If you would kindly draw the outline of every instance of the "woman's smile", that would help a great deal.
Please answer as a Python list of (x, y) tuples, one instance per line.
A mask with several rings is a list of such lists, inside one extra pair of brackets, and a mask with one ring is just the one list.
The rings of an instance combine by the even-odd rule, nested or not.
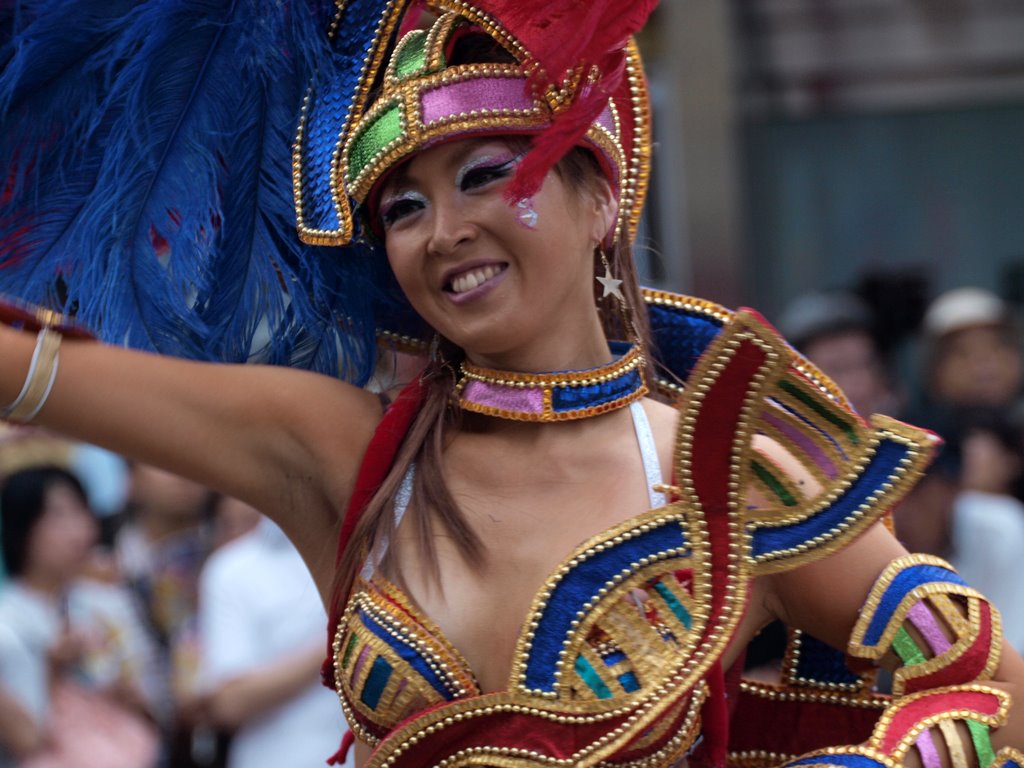
[(468, 302), (486, 295), (504, 279), (508, 268), (507, 262), (477, 265), (460, 266), (449, 271), (444, 282), (443, 290), (453, 302), (460, 304)]

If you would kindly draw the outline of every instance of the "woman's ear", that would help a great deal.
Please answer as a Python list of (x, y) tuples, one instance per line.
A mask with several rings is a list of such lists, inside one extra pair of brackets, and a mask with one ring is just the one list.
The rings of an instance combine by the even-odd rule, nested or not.
[(607, 244), (614, 235), (614, 228), (618, 214), (618, 199), (611, 185), (604, 176), (599, 176), (592, 185), (591, 192), (594, 216), (591, 237), (594, 241), (600, 244)]

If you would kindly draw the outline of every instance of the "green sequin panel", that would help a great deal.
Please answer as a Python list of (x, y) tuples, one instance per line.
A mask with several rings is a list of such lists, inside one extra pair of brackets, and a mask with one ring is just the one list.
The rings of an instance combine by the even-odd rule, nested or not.
[(352, 655), (352, 653), (356, 646), (359, 638), (353, 633), (350, 638), (342, 658), (341, 665), (343, 669), (347, 668)]
[(662, 598), (673, 613), (688, 631), (692, 628), (692, 618), (684, 605), (680, 602), (675, 594), (664, 584), (659, 582), (654, 584), (654, 588)]
[(613, 695), (598, 673), (592, 666), (587, 659), (581, 655), (576, 657), (575, 666), (575, 670), (579, 676), (595, 694), (600, 699), (609, 699)]
[(349, 178), (355, 179), (382, 149), (400, 136), (402, 132), (402, 125), (400, 108), (397, 103), (391, 107), (381, 112), (361, 133), (355, 140), (350, 151), (349, 162)]
[(906, 629), (900, 626), (894, 638), (892, 647), (905, 665), (912, 666), (925, 663), (927, 660), (917, 644), (906, 630)]
[(802, 403), (827, 421), (842, 430), (853, 445), (859, 444), (859, 437), (852, 425), (824, 406), (791, 382), (782, 379), (778, 385), (782, 390)]
[(412, 75), (417, 74), (425, 70), (427, 61), (426, 48), (427, 33), (421, 30), (409, 34), (398, 52), (394, 65), (394, 74), (399, 79), (404, 79)]
[(966, 724), (970, 732), (971, 737), (977, 756), (977, 765), (982, 766), (988, 766), (993, 765), (995, 758), (995, 753), (991, 741), (989, 729), (985, 724), (976, 721), (968, 719)]

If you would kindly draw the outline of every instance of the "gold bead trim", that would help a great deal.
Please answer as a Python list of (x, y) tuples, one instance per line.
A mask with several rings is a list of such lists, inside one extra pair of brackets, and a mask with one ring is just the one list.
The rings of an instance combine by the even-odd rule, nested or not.
[(807, 689), (813, 689), (818, 691), (843, 692), (852, 694), (869, 695), (874, 683), (876, 673), (872, 671), (861, 674), (858, 683), (840, 683), (816, 680), (800, 676), (799, 671), (800, 658), (803, 652), (802, 641), (804, 634), (800, 629), (791, 629), (787, 646), (782, 665), (784, 685)]
[[(645, 396), (649, 392), (644, 375), (646, 360), (639, 347), (633, 346), (625, 355), (609, 364), (588, 371), (537, 374), (500, 371), (476, 366), (468, 362), (461, 363), (461, 379), (455, 384), (454, 395), (463, 410), (504, 419), (527, 422), (555, 422), (576, 420), (601, 415), (621, 408)], [(554, 389), (559, 388), (575, 388), (599, 385), (615, 380), (636, 370), (640, 373), (639, 386), (621, 397), (604, 403), (557, 412), (553, 407)], [(542, 394), (542, 409), (538, 411), (510, 410), (467, 399), (462, 393), (471, 381), (511, 389), (540, 389)]]
[[(867, 598), (852, 632), (848, 648), (849, 655), (879, 661), (891, 648), (897, 633), (907, 621), (908, 613), (914, 605), (923, 600), (934, 604), (956, 637), (948, 650), (919, 664), (901, 667), (893, 674), (893, 694), (902, 695), (908, 683), (914, 679), (932, 674), (941, 669), (955, 666), (977, 638), (981, 630), (981, 602), (986, 599), (973, 588), (952, 583), (925, 583), (908, 592), (891, 616), (877, 645), (869, 646), (864, 644), (864, 636), (878, 610), (886, 590), (897, 576), (908, 568), (920, 565), (928, 565), (953, 570), (944, 560), (930, 555), (914, 554), (894, 560), (880, 575)], [(1002, 625), (999, 611), (991, 605), (992, 639), (985, 667), (977, 680), (993, 679), (998, 666), (1002, 645)], [(949, 597), (954, 595), (966, 599), (966, 616), (949, 602)]]
[[(311, 104), (312, 88), (304, 98), (293, 153), (292, 168), (294, 197), (299, 237), (303, 242), (313, 245), (344, 245), (350, 242), (354, 234), (353, 214), (347, 194), (339, 184), (339, 166), (342, 149), (351, 130), (355, 116), (363, 113), (374, 80), (382, 64), (387, 47), (387, 43), (397, 27), (407, 4), (401, 0), (391, 0), (382, 13), (375, 36), (375, 44), (365, 55), (362, 75), (360, 79), (356, 96), (350, 105), (338, 136), (332, 158), (330, 175), (331, 195), (340, 225), (340, 230), (323, 230), (310, 227), (306, 221), (303, 204), (302, 159), (307, 121)], [(344, 9), (344, 0), (338, 0), (338, 8), (328, 33), (332, 39), (337, 33)]]

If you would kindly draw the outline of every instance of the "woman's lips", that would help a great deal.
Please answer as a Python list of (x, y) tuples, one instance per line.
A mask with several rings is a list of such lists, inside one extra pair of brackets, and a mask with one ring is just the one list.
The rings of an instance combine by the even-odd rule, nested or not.
[(447, 281), (444, 290), (451, 299), (457, 303), (462, 303), (481, 296), (495, 286), (503, 277), (507, 269), (508, 264), (485, 264), (461, 271)]

